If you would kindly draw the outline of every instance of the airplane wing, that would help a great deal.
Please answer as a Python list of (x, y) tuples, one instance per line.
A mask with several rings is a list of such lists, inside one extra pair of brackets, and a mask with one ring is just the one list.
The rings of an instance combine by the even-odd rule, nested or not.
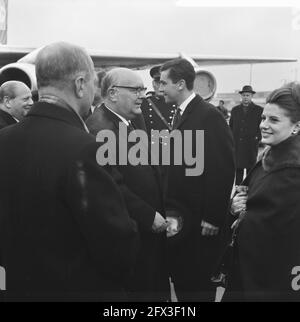
[[(169, 60), (186, 56), (181, 53), (169, 54), (139, 54), (131, 52), (113, 52), (92, 50), (88, 50), (88, 52), (91, 56), (94, 62), (96, 68), (107, 68), (116, 66), (139, 69), (147, 68), (153, 65), (159, 65)], [(235, 56), (190, 55), (187, 55), (191, 58), (200, 66), (219, 65), (246, 64), (269, 63), (292, 62), (296, 62), (298, 59), (290, 58), (247, 57)], [(0, 67), (17, 61), (21, 62), (34, 64), (37, 53), (42, 47), (37, 49), (33, 48), (27, 48), (4, 46), (0, 46)]]
[(0, 45), (0, 65), (1, 67), (8, 64), (13, 63), (17, 61), (26, 55), (34, 50), (34, 48), (17, 47), (13, 47), (2, 45)]
[[(112, 67), (125, 67), (133, 69), (145, 69), (155, 65), (159, 65), (169, 60), (181, 57), (189, 60), (195, 68), (196, 76), (194, 84), (195, 92), (200, 94), (204, 99), (209, 100), (212, 98), (216, 90), (216, 80), (213, 74), (207, 71), (203, 70), (201, 66), (216, 65), (248, 64), (267, 63), (294, 62), (298, 61), (293, 58), (286, 58), (246, 57), (212, 56), (186, 55), (182, 53), (166, 54), (139, 54), (131, 52), (110, 52), (91, 50), (87, 50), (93, 60), (96, 69), (108, 69)], [(42, 47), (36, 49), (32, 48), (25, 48), (5, 46), (0, 46), (0, 77), (1, 85), (4, 81), (11, 80), (18, 80), (23, 82), (29, 86), (32, 90), (36, 90), (37, 86), (35, 72), (35, 62), (37, 54)]]
[[(103, 67), (104, 68), (112, 66), (118, 66), (130, 68), (146, 68), (150, 66), (157, 65), (161, 64), (169, 60), (181, 57), (186, 57), (182, 53), (174, 54), (154, 54), (118, 53), (113, 53), (97, 52), (89, 51), (90, 54), (94, 62), (96, 68), (99, 67)], [(298, 59), (290, 58), (273, 58), (251, 57), (217, 56), (212, 56), (188, 55), (192, 60), (196, 62), (198, 66), (221, 65), (244, 64), (270, 63), (289, 62), (296, 62)]]

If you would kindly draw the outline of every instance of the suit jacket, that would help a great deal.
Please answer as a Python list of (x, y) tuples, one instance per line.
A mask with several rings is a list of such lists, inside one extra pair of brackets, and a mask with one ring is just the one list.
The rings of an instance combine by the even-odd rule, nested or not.
[[(202, 248), (207, 239), (201, 237), (201, 221), (203, 220), (222, 229), (227, 212), (234, 176), (234, 166), (233, 143), (232, 136), (229, 128), (223, 116), (216, 110), (214, 106), (206, 102), (198, 95), (187, 106), (176, 127), (182, 134), (186, 130), (192, 130), (192, 139), (188, 143), (192, 142), (192, 151), (196, 149), (195, 130), (204, 130), (204, 170), (202, 174), (198, 176), (186, 176), (185, 172), (186, 166), (172, 165), (169, 167), (167, 197), (167, 208), (173, 207), (174, 203), (180, 203), (186, 210), (188, 217), (184, 216), (183, 227), (189, 224), (189, 231), (185, 233), (185, 237), (176, 248), (174, 252), (174, 257), (179, 259), (172, 265), (177, 269), (181, 269), (185, 279), (199, 289), (197, 285), (197, 280), (203, 270), (208, 275), (207, 265), (213, 265), (202, 259), (201, 251), (210, 255), (209, 256), (216, 257), (215, 249), (208, 250), (209, 248), (203, 250)], [(209, 240), (213, 242), (213, 237)]]
[(263, 108), (251, 102), (247, 108), (247, 112), (245, 113), (241, 104), (232, 109), (231, 116), (229, 124), (233, 134), (235, 145), (236, 162), (237, 168), (250, 168), (255, 165), (257, 156), (258, 148), (259, 141), (261, 140), (261, 133), (259, 127), (261, 120), (261, 116)]
[(7, 126), (12, 125), (17, 123), (17, 121), (8, 113), (0, 109), (0, 129), (1, 129)]
[[(167, 298), (169, 290), (166, 262), (166, 237), (165, 233), (153, 233), (151, 229), (156, 211), (164, 216), (164, 206), (161, 181), (158, 167), (147, 165), (118, 165), (117, 167), (123, 177), (127, 187), (122, 190), (131, 216), (136, 220), (141, 231), (142, 246), (138, 257), (138, 261), (135, 272), (135, 276), (130, 287), (133, 292), (133, 300), (163, 300)], [(117, 140), (117, 148), (119, 143), (118, 139), (119, 135), (119, 125), (121, 121), (119, 117), (106, 108), (104, 104), (97, 110), (88, 119), (86, 123), (90, 131), (95, 135), (101, 130), (107, 129), (111, 130), (115, 133)], [(128, 151), (134, 145), (128, 142)]]
[(113, 179), (113, 169), (101, 167), (96, 163), (96, 152), (99, 146), (92, 135), (85, 132), (79, 118), (72, 112), (52, 104), (41, 102), (35, 104), (25, 119), (13, 127), (9, 127), (0, 131), (0, 174), (1, 178), (0, 199), (0, 252), (2, 263), (6, 270), (8, 298), (23, 300), (95, 300), (99, 301), (125, 299), (124, 287), (131, 272), (137, 249), (137, 228), (135, 222), (129, 217), (124, 200), (117, 184)]

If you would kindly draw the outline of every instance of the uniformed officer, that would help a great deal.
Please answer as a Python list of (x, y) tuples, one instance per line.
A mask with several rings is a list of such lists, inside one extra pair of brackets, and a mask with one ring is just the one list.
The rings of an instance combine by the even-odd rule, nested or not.
[(164, 129), (170, 130), (173, 117), (176, 109), (176, 105), (166, 103), (163, 96), (159, 90), (160, 80), (160, 66), (155, 66), (150, 69), (150, 76), (153, 78), (152, 83), (154, 91), (148, 92), (146, 97), (143, 102), (141, 107), (145, 121), (147, 132), (150, 138), (151, 133), (151, 129), (160, 131)]
[(261, 116), (263, 109), (262, 107), (253, 103), (252, 98), (255, 93), (250, 85), (245, 85), (239, 93), (241, 94), (241, 104), (232, 108), (229, 124), (232, 131), (235, 143), (236, 167), (236, 184), (240, 184), (243, 180), (244, 168), (248, 172), (252, 166), (256, 163), (259, 142), (261, 138), (261, 135), (259, 127), (261, 120)]
[[(172, 122), (175, 114), (176, 108), (176, 104), (166, 103), (163, 94), (159, 91), (160, 83), (160, 65), (150, 68), (150, 75), (152, 78), (152, 84), (154, 91), (148, 92), (146, 97), (143, 101), (141, 108), (145, 123), (146, 129), (148, 136), (150, 142), (151, 140), (151, 144), (156, 144), (152, 133), (151, 135), (151, 130), (165, 130), (172, 131)], [(159, 163), (161, 166), (161, 173), (162, 179), (164, 186), (164, 195), (165, 193), (167, 173), (167, 166), (162, 166), (162, 145), (168, 144), (164, 140), (162, 135), (159, 142), (161, 143), (159, 155)]]

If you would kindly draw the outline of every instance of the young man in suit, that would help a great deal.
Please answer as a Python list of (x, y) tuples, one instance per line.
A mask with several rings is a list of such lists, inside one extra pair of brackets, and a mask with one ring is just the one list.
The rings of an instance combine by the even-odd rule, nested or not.
[(16, 123), (23, 119), (24, 117), (29, 111), (33, 103), (32, 96), (30, 89), (23, 82), (17, 81), (7, 81), (1, 85), (0, 90), (0, 129), (5, 127)]
[[(133, 165), (129, 162), (125, 165), (120, 165), (117, 159), (117, 167), (123, 176), (127, 189), (123, 191), (129, 212), (136, 221), (140, 229), (141, 239), (141, 248), (138, 256), (133, 278), (128, 288), (131, 294), (131, 299), (135, 301), (165, 301), (169, 299), (169, 287), (166, 260), (166, 226), (163, 196), (163, 190), (158, 166), (137, 164)], [(135, 118), (142, 113), (140, 108), (145, 91), (142, 79), (134, 72), (125, 68), (116, 68), (108, 72), (102, 83), (102, 95), (104, 102), (88, 119), (86, 123), (91, 133), (95, 135), (102, 130), (111, 130), (116, 139), (117, 152), (125, 146), (119, 139), (122, 127), (132, 136), (135, 132)], [(127, 146), (123, 152), (129, 157), (128, 153), (134, 144), (127, 142)], [(126, 132), (122, 139), (127, 140)], [(147, 144), (144, 148), (148, 155)]]
[(62, 42), (45, 46), (39, 53), (36, 60), (36, 71), (39, 94), (39, 102), (34, 105), (24, 120), (14, 126), (0, 130), (0, 175), (1, 179), (0, 194), (0, 263), (6, 270), (6, 299), (33, 301), (110, 301), (127, 299), (124, 287), (127, 283), (134, 263), (138, 242), (137, 224), (129, 217), (125, 203), (112, 168), (105, 169), (97, 163), (96, 156), (99, 146), (88, 132), (82, 118), (88, 111), (94, 99), (94, 67), (91, 59), (83, 48)]
[(177, 296), (180, 301), (205, 301), (214, 300), (215, 290), (210, 280), (218, 255), (220, 244), (220, 236), (227, 212), (234, 175), (233, 141), (229, 128), (223, 116), (210, 104), (206, 102), (198, 95), (194, 93), (193, 88), (195, 77), (195, 71), (191, 63), (184, 59), (177, 59), (165, 63), (161, 68), (160, 90), (163, 92), (166, 102), (174, 102), (178, 107), (173, 123), (173, 128), (180, 132), (184, 136), (186, 130), (191, 131), (193, 138), (184, 144), (192, 144), (190, 151), (196, 151), (197, 147), (195, 138), (197, 129), (204, 131), (204, 155), (201, 155), (204, 166), (203, 174), (186, 176), (186, 165), (170, 165), (168, 173), (167, 209), (177, 203), (184, 209), (186, 214), (183, 219), (183, 230), (185, 234), (171, 250), (174, 254), (171, 258), (171, 273)]

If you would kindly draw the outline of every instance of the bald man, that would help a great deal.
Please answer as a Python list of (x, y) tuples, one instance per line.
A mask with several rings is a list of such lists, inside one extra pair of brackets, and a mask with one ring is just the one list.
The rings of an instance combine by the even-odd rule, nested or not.
[(17, 81), (11, 80), (13, 81), (8, 81), (2, 84), (0, 88), (0, 129), (5, 127), (16, 123), (23, 119), (24, 117), (29, 111), (33, 103), (32, 96), (30, 89), (23, 82)]
[(99, 146), (88, 132), (82, 118), (88, 111), (93, 101), (95, 92), (94, 82), (95, 78), (93, 62), (84, 49), (76, 45), (60, 42), (45, 46), (39, 53), (36, 60), (36, 71), (39, 99), (23, 121), (15, 125), (1, 130), (0, 137), (0, 263), (6, 270), (6, 284), (7, 294), (11, 299), (41, 301), (106, 301), (127, 300), (125, 289), (133, 266), (138, 245), (138, 235), (136, 223), (129, 217), (122, 194), (116, 182), (119, 178), (113, 175), (113, 169), (101, 167), (96, 160), (96, 153)]
[[(145, 165), (133, 165), (129, 164), (116, 166), (123, 176), (127, 189), (123, 191), (130, 215), (137, 221), (140, 232), (142, 243), (134, 272), (134, 276), (130, 283), (128, 288), (132, 301), (166, 301), (169, 297), (169, 288), (166, 261), (166, 226), (162, 188), (159, 170), (157, 166)], [(143, 82), (139, 75), (133, 71), (125, 68), (115, 68), (108, 72), (102, 82), (102, 96), (104, 100), (103, 104), (98, 108), (94, 112), (86, 121), (88, 127), (91, 133), (95, 135), (102, 130), (110, 130), (114, 132), (117, 142), (117, 148), (119, 151), (119, 131), (121, 126), (127, 126), (127, 133), (133, 130), (135, 118), (141, 114), (141, 106), (145, 91)], [(128, 142), (126, 154), (134, 144)]]

